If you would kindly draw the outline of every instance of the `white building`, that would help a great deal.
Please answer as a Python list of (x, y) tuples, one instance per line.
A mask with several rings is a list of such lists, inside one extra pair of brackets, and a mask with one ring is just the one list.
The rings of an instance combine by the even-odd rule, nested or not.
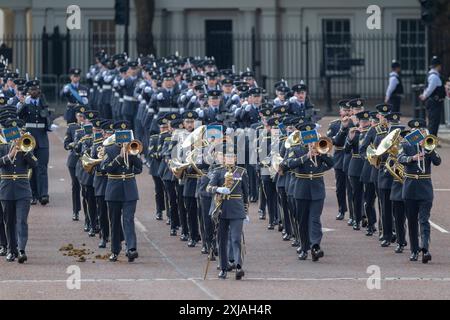
[[(427, 62), (425, 28), (420, 21), (420, 3), (416, 0), (252, 0), (155, 0), (156, 7), (153, 31), (157, 52), (161, 54), (178, 51), (183, 55), (213, 55), (222, 67), (234, 66), (241, 71), (248, 67), (255, 69), (260, 80), (269, 87), (280, 77), (288, 78), (289, 84), (305, 79), (317, 97), (322, 99), (329, 84), (333, 97), (359, 92), (366, 96), (377, 97), (383, 94), (391, 60), (395, 58), (402, 62), (406, 81), (413, 81), (406, 76), (415, 74), (422, 75), (426, 70)], [(50, 52), (54, 46), (41, 42), (44, 29), (51, 35), (56, 26), (62, 35), (66, 33), (66, 8), (75, 2), (71, 0), (0, 0), (0, 7), (3, 11), (3, 27), (0, 20), (0, 28), (4, 33), (4, 43), (9, 47), (13, 47), (13, 64), (33, 74), (48, 73), (49, 65), (55, 61)], [(81, 30), (70, 31), (70, 44), (63, 43), (55, 55), (62, 56), (64, 68), (68, 65), (86, 68), (92, 60), (93, 52), (102, 47), (112, 53), (123, 50), (123, 27), (114, 25), (114, 0), (76, 0), (81, 10)], [(369, 30), (366, 23), (370, 14), (366, 13), (367, 8), (375, 3), (381, 10), (381, 30)], [(134, 39), (136, 28), (134, 1), (130, 0), (131, 5), (130, 40), (130, 56), (137, 56)], [(14, 41), (6, 35), (25, 36), (22, 41)], [(60, 69), (51, 73), (65, 73)]]

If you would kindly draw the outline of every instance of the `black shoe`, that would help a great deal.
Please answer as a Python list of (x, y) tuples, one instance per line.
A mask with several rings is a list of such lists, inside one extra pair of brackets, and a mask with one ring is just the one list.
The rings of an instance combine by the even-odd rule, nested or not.
[(317, 262), (318, 260), (324, 256), (324, 252), (319, 248), (321, 247), (316, 247), (311, 250), (312, 260), (313, 262)]
[(353, 230), (358, 231), (360, 230), (360, 223), (355, 221), (353, 224)]
[(208, 251), (206, 245), (203, 245), (201, 249), (201, 253), (204, 254), (208, 254)]
[(6, 256), (7, 254), (7, 248), (2, 246), (0, 248), (0, 256)]
[(433, 259), (432, 258), (432, 257), (429, 251), (425, 249), (423, 249), (422, 252), (423, 252), (422, 255), (422, 263), (426, 264)]
[(219, 273), (218, 278), (221, 279), (226, 279), (227, 277), (227, 271), (223, 270)]
[(269, 224), (267, 228), (269, 230), (274, 230), (274, 224), (270, 223)]
[(26, 251), (20, 250), (22, 251), (19, 251), (18, 259), (18, 263), (22, 264), (27, 261), (27, 256), (25, 252)]
[(264, 220), (266, 219), (265, 212), (262, 210), (258, 210), (258, 215), (260, 220)]
[(216, 261), (216, 256), (214, 255), (212, 255), (209, 257), (210, 261)]
[(170, 234), (170, 236), (176, 236), (177, 234), (177, 233), (176, 229), (171, 229)]
[(363, 217), (361, 225), (364, 229), (365, 228), (368, 226), (368, 222), (367, 217)]
[(45, 206), (46, 205), (49, 203), (49, 197), (47, 194), (46, 196), (42, 196), (39, 200), (40, 204)]
[(116, 254), (112, 253), (109, 258), (109, 261), (114, 262), (116, 262), (118, 259), (118, 254)]
[(171, 223), (170, 219), (167, 219), (166, 224), (166, 225), (170, 225)]
[(229, 272), (235, 269), (236, 269), (236, 265), (233, 263), (228, 263), (227, 270)]
[(282, 232), (283, 230), (283, 226), (280, 222), (278, 225), (278, 232)]
[(244, 270), (240, 269), (238, 269), (236, 270), (235, 279), (237, 280), (241, 280), (242, 278), (245, 274)]
[(189, 239), (187, 234), (181, 234), (180, 237), (180, 241), (184, 241), (183, 242), (190, 240)]
[(347, 222), (348, 227), (349, 226), (352, 226), (354, 221), (352, 221), (354, 220), (350, 218)]
[(404, 245), (400, 244), (397, 244), (397, 245), (394, 251), (396, 253), (402, 253), (404, 249)]
[(339, 212), (337, 216), (336, 215), (336, 220), (343, 220), (345, 218), (345, 214), (340, 212)]
[(86, 221), (84, 225), (84, 230), (83, 228), (84, 232), (88, 232), (90, 230), (89, 225)]
[(163, 215), (162, 212), (157, 212), (155, 216), (156, 216), (156, 220), (162, 220), (163, 219)]
[(412, 261), (418, 261), (418, 256), (419, 256), (418, 252), (415, 252), (411, 253), (409, 260)]
[(36, 205), (38, 201), (36, 198), (32, 198), (31, 202), (29, 203), (32, 205)]
[(101, 240), (98, 245), (98, 248), (106, 248), (107, 241), (105, 239), (101, 239)]
[(381, 247), (389, 247), (391, 243), (391, 241), (387, 240), (383, 240), (381, 243)]
[(290, 241), (292, 236), (291, 235), (286, 233), (283, 237), (282, 236), (283, 241)]
[(196, 245), (196, 241), (195, 241), (191, 239), (188, 243), (187, 246), (190, 247), (195, 247)]
[(366, 234), (364, 235), (369, 236), (373, 236), (374, 232), (373, 227), (369, 226), (367, 229)]
[(292, 248), (293, 247), (299, 247), (300, 245), (299, 241), (295, 240), (291, 243)]
[(299, 255), (298, 258), (300, 260), (306, 260), (308, 256), (308, 253), (307, 252), (302, 250)]
[(137, 257), (138, 259), (138, 252), (135, 250), (129, 250), (128, 253), (127, 258), (128, 256), (128, 262), (133, 262)]
[(254, 203), (258, 201), (259, 200), (255, 197), (250, 197), (250, 202)]
[(6, 257), (6, 261), (11, 262), (15, 261), (16, 257), (17, 257), (16, 253), (8, 253)]
[(89, 237), (95, 237), (96, 234), (94, 228), (90, 228), (88, 234)]
[(395, 243), (397, 239), (396, 236), (395, 232), (392, 236), (391, 241), (391, 243)]
[(296, 251), (297, 253), (298, 254), (299, 254), (303, 251), (301, 246), (297, 247)]
[(73, 221), (79, 221), (79, 213), (77, 212), (75, 213), (74, 211), (72, 218)]

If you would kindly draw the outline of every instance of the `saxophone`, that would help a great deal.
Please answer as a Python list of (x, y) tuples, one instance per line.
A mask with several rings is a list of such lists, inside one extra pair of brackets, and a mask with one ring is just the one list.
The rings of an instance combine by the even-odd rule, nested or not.
[[(217, 194), (216, 193), (215, 199), (215, 203), (216, 205), (211, 215), (213, 221), (217, 224), (218, 222), (220, 210), (219, 210), (222, 205), (223, 201), (226, 199), (227, 195)], [(233, 185), (233, 166), (227, 166), (227, 171), (224, 176), (224, 182), (223, 187), (228, 187), (226, 188), (231, 189)]]

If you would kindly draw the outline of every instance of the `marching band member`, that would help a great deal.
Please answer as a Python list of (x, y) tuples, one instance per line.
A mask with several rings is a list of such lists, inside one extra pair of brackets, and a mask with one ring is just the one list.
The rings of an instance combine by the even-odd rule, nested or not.
[[(138, 256), (134, 219), (137, 202), (139, 198), (135, 175), (142, 173), (142, 161), (138, 156), (131, 154), (127, 149), (128, 143), (122, 145), (114, 144), (105, 147), (105, 157), (100, 166), (101, 170), (107, 172), (108, 178), (105, 193), (105, 200), (108, 204), (108, 209), (111, 221), (111, 254), (109, 258), (111, 262), (116, 262), (122, 249), (121, 240), (122, 225), (121, 220), (123, 221), (123, 230), (126, 246), (126, 253), (128, 258), (128, 262), (133, 262)], [(130, 124), (126, 121), (119, 121), (114, 124), (114, 130), (130, 130)]]
[[(29, 170), (36, 167), (38, 161), (32, 150), (22, 151), (17, 139), (13, 143), (0, 145), (0, 199), (3, 209), (5, 227), (6, 231), (7, 245), (7, 252), (6, 261), (12, 262), (18, 257), (18, 262), (22, 264), (28, 259), (25, 251), (28, 239), (28, 225), (27, 221), (30, 208), (30, 202), (32, 195), (29, 177)], [(5, 122), (5, 127), (12, 127), (23, 128), (26, 123), (18, 119), (11, 119)]]
[[(437, 166), (441, 164), (441, 159), (438, 153), (433, 149), (427, 149), (424, 145), (424, 140), (422, 140), (417, 147), (407, 142), (402, 143), (402, 151), (399, 156), (399, 162), (404, 165), (405, 171), (405, 180), (403, 184), (403, 197), (408, 221), (408, 225), (411, 255), (409, 261), (417, 261), (419, 252), (422, 251), (422, 263), (428, 263), (432, 258), (429, 251), (430, 233), (430, 224), (429, 219), (433, 201), (433, 189), (431, 177), (431, 164)], [(426, 124), (425, 120), (420, 119), (413, 119), (407, 123), (412, 131), (419, 130), (425, 133), (429, 133), (425, 130)], [(421, 243), (419, 248), (419, 225)]]
[[(308, 255), (308, 251), (311, 250), (312, 260), (315, 262), (325, 255), (320, 246), (322, 237), (322, 227), (320, 219), (323, 208), (325, 196), (325, 187), (323, 177), (325, 171), (332, 169), (333, 165), (333, 158), (328, 154), (320, 154), (312, 145), (305, 145), (298, 149), (299, 153), (292, 157), (287, 161), (287, 165), (291, 170), (295, 170), (295, 186), (294, 197), (297, 203), (297, 213), (299, 222), (300, 230), (301, 250), (299, 256), (299, 260), (305, 260)], [(313, 123), (303, 123), (296, 128), (301, 131), (310, 131), (315, 129), (316, 125)]]

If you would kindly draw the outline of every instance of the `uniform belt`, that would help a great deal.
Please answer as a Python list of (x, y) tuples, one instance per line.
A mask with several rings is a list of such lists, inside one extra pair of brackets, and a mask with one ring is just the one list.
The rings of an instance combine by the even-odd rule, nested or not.
[(112, 174), (108, 174), (108, 179), (130, 179), (135, 177), (135, 176), (134, 172), (133, 174), (124, 174), (120, 175)]
[(201, 175), (197, 174), (186, 174), (185, 177), (188, 178), (192, 178), (197, 179), (201, 177)]
[(97, 172), (94, 174), (98, 177), (105, 177), (108, 175), (106, 174)]
[(45, 124), (43, 123), (27, 123), (24, 125), (28, 128), (45, 128)]
[(429, 179), (431, 178), (431, 174), (406, 174), (405, 172), (404, 177), (412, 179), (417, 179), (415, 180), (422, 179)]
[(356, 158), (357, 159), (361, 158), (361, 155), (359, 154), (353, 154), (352, 152), (352, 158)]
[(308, 179), (312, 180), (313, 179), (322, 178), (324, 175), (324, 173), (309, 174), (305, 174), (295, 173), (295, 177), (297, 178), (304, 179)]
[(333, 148), (337, 151), (341, 151), (344, 150), (344, 147), (333, 146), (335, 147)]
[(123, 99), (126, 101), (130, 101), (133, 102), (137, 101), (136, 98), (135, 98), (131, 96), (124, 95)]
[(2, 179), (10, 179), (14, 180), (19, 179), (29, 179), (29, 178), (28, 174), (14, 174), (10, 175), (2, 174), (0, 177)]
[(222, 195), (222, 199), (224, 200), (237, 199), (241, 199), (242, 197), (242, 195), (238, 194), (232, 194), (230, 195)]
[(107, 90), (112, 89), (112, 86), (110, 85), (103, 85), (102, 88), (103, 90)]
[(168, 107), (161, 107), (163, 108), (159, 108), (159, 112), (171, 112), (172, 110), (172, 108)]

